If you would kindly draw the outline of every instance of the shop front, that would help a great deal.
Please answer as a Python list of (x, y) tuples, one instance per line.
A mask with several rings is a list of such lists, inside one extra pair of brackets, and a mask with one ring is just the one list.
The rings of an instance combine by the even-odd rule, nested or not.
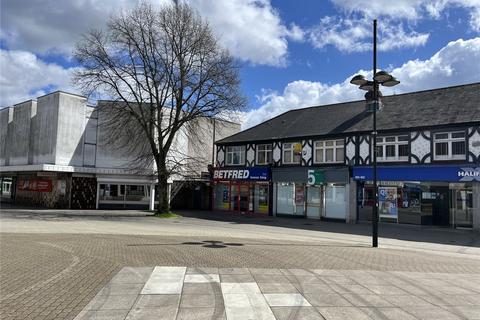
[[(378, 181), (379, 221), (426, 225), (431, 225), (472, 228), (474, 221), (474, 215), (480, 214), (475, 211), (475, 198), (480, 182), (480, 168), (465, 166), (433, 166), (399, 167), (379, 167), (377, 173)], [(354, 167), (353, 176), (357, 183), (357, 220), (371, 220), (373, 200), (372, 167)]]
[(278, 216), (292, 216), (328, 220), (338, 220), (345, 221), (349, 208), (348, 191), (349, 172), (347, 168), (325, 168), (303, 167), (282, 167), (272, 169), (274, 213)]
[(213, 169), (213, 197), (212, 201), (214, 210), (222, 210), (246, 212), (252, 212), (266, 214), (270, 213), (270, 167), (252, 167), (250, 168), (233, 169), (221, 168), (217, 168)]

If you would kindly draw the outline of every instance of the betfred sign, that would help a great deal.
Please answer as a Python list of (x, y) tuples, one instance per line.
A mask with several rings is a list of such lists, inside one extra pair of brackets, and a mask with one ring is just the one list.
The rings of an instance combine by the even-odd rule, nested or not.
[(213, 169), (213, 180), (245, 180), (264, 181), (268, 181), (270, 176), (269, 172), (269, 168), (257, 167), (251, 167), (253, 168), (233, 169)]

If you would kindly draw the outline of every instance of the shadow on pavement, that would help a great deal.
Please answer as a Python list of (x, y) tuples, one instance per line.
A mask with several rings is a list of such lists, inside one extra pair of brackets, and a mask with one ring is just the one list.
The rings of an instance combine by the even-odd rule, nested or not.
[[(234, 224), (249, 224), (299, 229), (303, 230), (329, 232), (354, 235), (371, 236), (371, 224), (367, 222), (363, 223), (349, 224), (300, 218), (274, 217), (259, 214), (215, 211), (178, 211), (178, 214), (185, 217), (216, 221), (228, 222)], [(379, 237), (408, 241), (476, 247), (480, 247), (480, 232), (471, 230), (463, 230), (425, 225), (410, 225), (387, 223), (379, 223)]]

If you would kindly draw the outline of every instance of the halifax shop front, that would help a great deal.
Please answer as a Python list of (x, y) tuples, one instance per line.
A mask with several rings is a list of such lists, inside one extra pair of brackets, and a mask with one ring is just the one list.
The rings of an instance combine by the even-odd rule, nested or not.
[[(458, 228), (472, 228), (480, 217), (478, 210), (479, 206), (480, 178), (480, 168), (470, 166), (449, 166), (445, 165), (384, 167), (379, 167), (377, 172), (378, 184), (379, 220), (384, 221), (412, 224), (446, 226)], [(357, 183), (357, 220), (370, 220), (373, 202), (372, 167), (354, 167), (352, 174)]]

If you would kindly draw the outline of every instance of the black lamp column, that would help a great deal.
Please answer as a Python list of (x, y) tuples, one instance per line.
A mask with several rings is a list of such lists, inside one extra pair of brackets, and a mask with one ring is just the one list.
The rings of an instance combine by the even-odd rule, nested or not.
[[(373, 184), (374, 188), (373, 199), (374, 202), (372, 214), (372, 247), (378, 247), (378, 198), (377, 175), (377, 137), (376, 116), (378, 105), (378, 83), (374, 76), (373, 78), (373, 130), (372, 134), (373, 144)], [(376, 69), (377, 43), (377, 21), (375, 18), (373, 25), (373, 76), (377, 73)]]
[(397, 85), (401, 82), (387, 72), (383, 71), (377, 72), (377, 20), (374, 20), (373, 29), (373, 81), (368, 80), (362, 75), (357, 75), (352, 78), (350, 83), (359, 86), (359, 89), (367, 91), (365, 95), (367, 107), (366, 112), (373, 112), (373, 129), (371, 137), (373, 140), (372, 163), (373, 175), (373, 184), (374, 190), (373, 195), (372, 222), (372, 247), (378, 247), (378, 222), (379, 218), (378, 213), (378, 198), (377, 175), (377, 128), (376, 117), (381, 105), (379, 100), (382, 95), (379, 89), (379, 85), (387, 87), (392, 87)]

